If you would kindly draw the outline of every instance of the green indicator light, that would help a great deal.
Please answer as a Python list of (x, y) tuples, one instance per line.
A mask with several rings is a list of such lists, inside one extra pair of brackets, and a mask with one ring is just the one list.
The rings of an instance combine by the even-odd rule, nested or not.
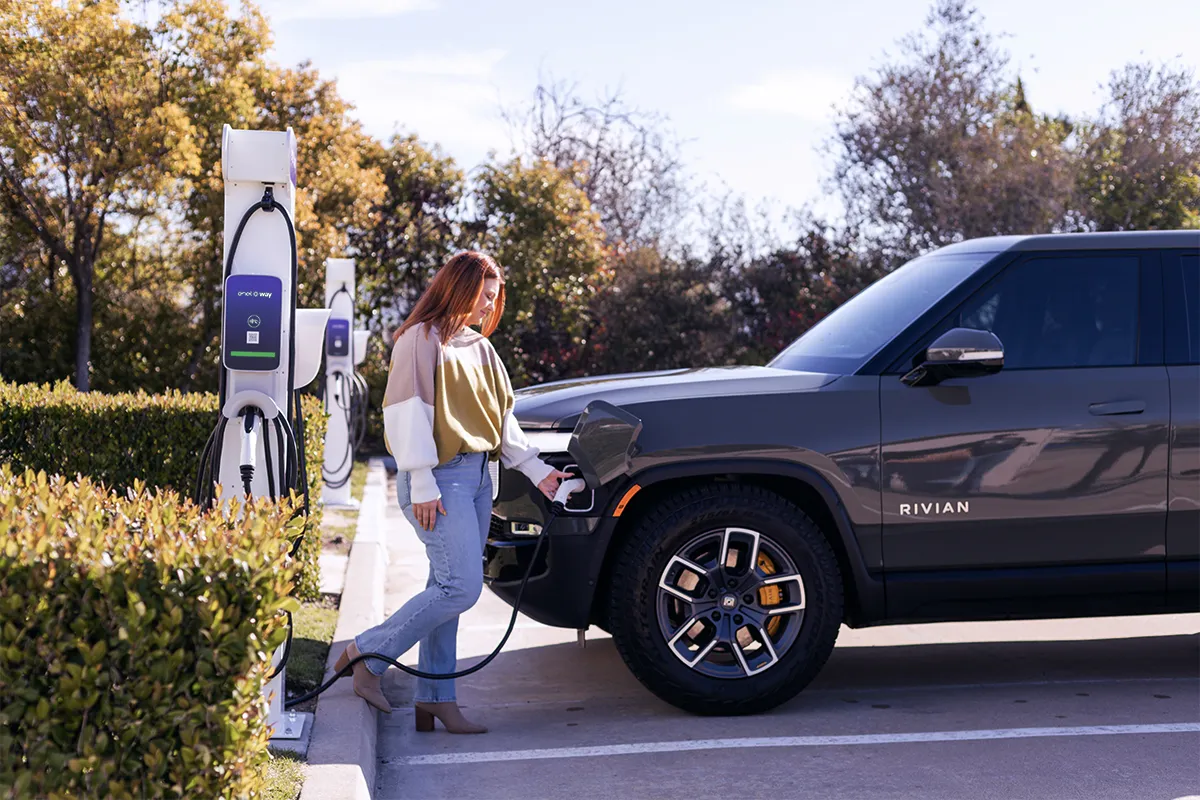
[(230, 356), (235, 357), (275, 358), (276, 353), (272, 352), (235, 351), (234, 351), (230, 351)]

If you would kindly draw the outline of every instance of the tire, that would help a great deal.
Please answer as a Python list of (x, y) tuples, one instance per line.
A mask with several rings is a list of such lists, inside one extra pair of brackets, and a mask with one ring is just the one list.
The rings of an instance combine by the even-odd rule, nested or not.
[(608, 616), (617, 650), (638, 680), (662, 700), (688, 712), (704, 715), (738, 715), (764, 712), (792, 698), (816, 676), (831, 654), (843, 617), (843, 583), (832, 548), (815, 523), (796, 506), (764, 488), (735, 484), (712, 484), (680, 491), (639, 521), (617, 555), (612, 572)]

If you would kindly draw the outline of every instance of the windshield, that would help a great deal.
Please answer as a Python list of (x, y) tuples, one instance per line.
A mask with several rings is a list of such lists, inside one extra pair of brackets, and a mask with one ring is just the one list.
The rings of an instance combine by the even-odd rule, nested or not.
[(940, 254), (936, 251), (906, 263), (869, 286), (829, 314), (773, 359), (767, 366), (785, 369), (846, 374), (853, 373), (942, 297), (994, 256), (993, 252), (953, 252)]

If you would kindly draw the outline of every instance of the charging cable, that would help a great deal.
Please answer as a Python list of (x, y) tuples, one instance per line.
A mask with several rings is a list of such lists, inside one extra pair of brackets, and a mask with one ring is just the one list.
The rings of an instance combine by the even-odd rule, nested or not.
[[(283, 707), (290, 708), (316, 697), (328, 689), (338, 680), (352, 671), (354, 665), (367, 659), (382, 661), (414, 677), (426, 679), (455, 679), (470, 675), (480, 670), (492, 661), (502, 650), (514, 629), (524, 592), (551, 524), (565, 511), (568, 495), (586, 488), (585, 482), (578, 478), (565, 481), (560, 485), (551, 504), (549, 515), (537, 538), (533, 553), (524, 575), (514, 603), (508, 627), (497, 647), (483, 660), (469, 668), (455, 672), (442, 674), (428, 673), (409, 667), (381, 654), (372, 652), (361, 653), (350, 661), (316, 689), (286, 701)], [(291, 637), (289, 613), (289, 642)]]

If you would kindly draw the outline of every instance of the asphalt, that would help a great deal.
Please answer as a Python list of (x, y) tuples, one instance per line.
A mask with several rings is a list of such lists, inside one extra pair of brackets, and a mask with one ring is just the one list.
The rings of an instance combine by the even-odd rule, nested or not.
[[(799, 696), (771, 712), (751, 717), (707, 718), (686, 714), (654, 697), (626, 669), (607, 634), (592, 628), (582, 649), (573, 630), (548, 628), (522, 617), (504, 653), (481, 672), (458, 682), (459, 701), (468, 715), (492, 729), (484, 736), (415, 733), (411, 707), (411, 679), (393, 668), (385, 678), (385, 689), (396, 710), (379, 718), (375, 798), (670, 798), (1200, 798), (1200, 614), (1075, 620), (922, 625), (841, 631), (837, 648), (818, 678)], [(422, 547), (399, 513), (390, 486), (386, 520), (390, 555), (384, 609), (389, 615), (424, 584), (426, 568)], [(489, 652), (504, 632), (511, 609), (488, 591), (460, 623), (460, 668)], [(401, 660), (415, 665), (416, 648)]]

